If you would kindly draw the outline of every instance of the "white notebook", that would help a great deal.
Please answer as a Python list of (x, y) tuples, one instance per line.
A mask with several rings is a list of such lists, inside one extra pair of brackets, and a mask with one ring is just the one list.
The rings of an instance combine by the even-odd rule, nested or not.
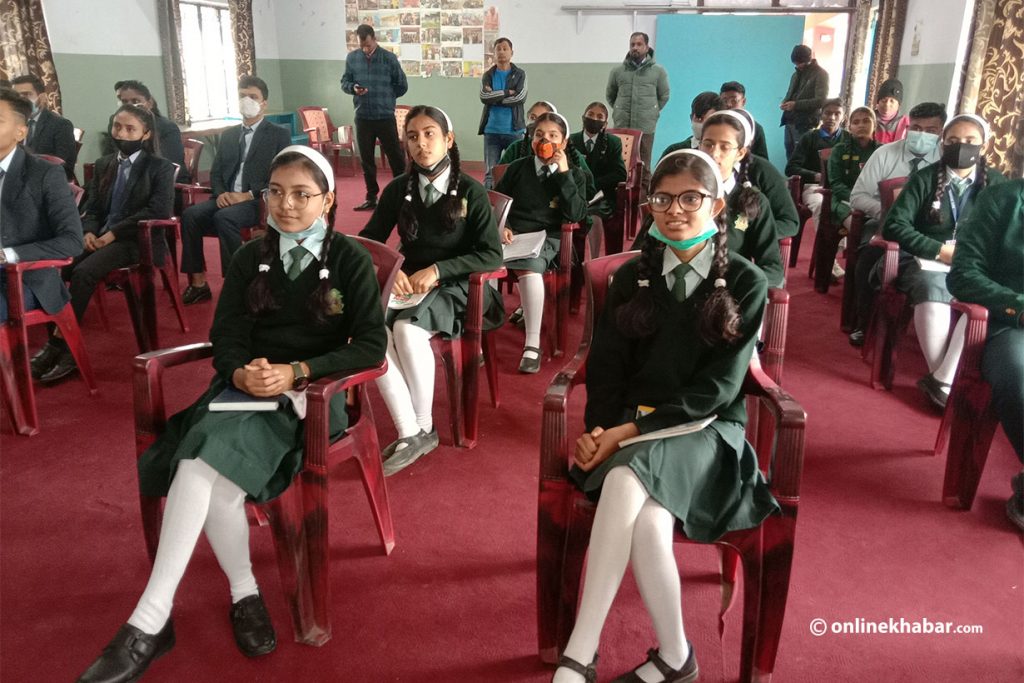
[(951, 269), (949, 265), (944, 264), (936, 260), (927, 259), (923, 259), (920, 257), (915, 257), (916, 260), (922, 271), (941, 272), (949, 273)]
[(704, 419), (681, 424), (629, 438), (619, 442), (619, 447), (623, 448), (632, 444), (678, 436), (693, 433), (700, 431), (713, 422), (717, 417), (715, 414)]
[(281, 406), (280, 397), (255, 397), (232, 387), (227, 387), (209, 404), (209, 411), (214, 412), (245, 411), (275, 411)]
[(388, 309), (399, 310), (412, 308), (420, 304), (429, 293), (429, 292), (406, 294), (408, 295), (398, 295), (391, 293), (388, 304)]
[(530, 233), (514, 234), (512, 243), (503, 245), (503, 260), (506, 261), (537, 257), (540, 253), (547, 235), (546, 231), (539, 231)]

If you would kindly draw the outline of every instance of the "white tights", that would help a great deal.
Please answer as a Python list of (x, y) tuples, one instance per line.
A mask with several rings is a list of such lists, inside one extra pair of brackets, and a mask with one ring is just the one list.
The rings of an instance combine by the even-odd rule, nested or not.
[(419, 327), (407, 320), (398, 320), (388, 332), (388, 344), (386, 353), (388, 368), (385, 374), (376, 380), (379, 389), (397, 428), (399, 439), (414, 436), (421, 430), (429, 433), (433, 429), (432, 410), (435, 376), (435, 358), (429, 341), (435, 333)]
[(250, 562), (248, 521), (244, 510), (245, 492), (200, 459), (180, 461), (168, 493), (156, 557), (149, 581), (128, 623), (146, 633), (155, 634), (162, 629), (170, 616), (174, 595), (194, 550), (200, 531), (204, 531), (219, 563), (228, 579), (233, 603), (259, 592)]
[(528, 272), (520, 272), (518, 276), (518, 282), (524, 319), (525, 335), (525, 346), (540, 347), (540, 335), (543, 317), (545, 293), (543, 275), (538, 273)]
[[(651, 617), (659, 643), (660, 656), (675, 670), (682, 666), (688, 655), (682, 617), (680, 577), (673, 551), (673, 531), (675, 520), (671, 513), (650, 497), (645, 487), (629, 467), (621, 466), (612, 469), (605, 478), (591, 534), (583, 594), (576, 623), (564, 654), (586, 666), (596, 654), (602, 629), (625, 572), (627, 563), (631, 564), (644, 603)], [(558, 668), (552, 683), (581, 683), (584, 677), (565, 668)], [(636, 671), (645, 682), (654, 683), (665, 679), (649, 662)]]
[(949, 331), (951, 316), (951, 308), (948, 304), (937, 302), (923, 302), (914, 306), (914, 321), (916, 334), (930, 372), (935, 379), (946, 384), (951, 384), (963, 348), (967, 316), (961, 317), (951, 335)]

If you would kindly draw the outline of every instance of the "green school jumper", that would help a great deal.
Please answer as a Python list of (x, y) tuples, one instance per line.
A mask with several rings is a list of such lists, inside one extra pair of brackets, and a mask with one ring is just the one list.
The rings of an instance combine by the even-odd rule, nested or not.
[[(399, 319), (408, 319), (421, 328), (442, 333), (449, 337), (458, 337), (462, 333), (469, 290), (468, 280), (470, 273), (496, 270), (502, 263), (501, 243), (486, 191), (480, 183), (466, 174), (460, 174), (458, 192), (462, 207), (461, 216), (451, 230), (446, 229), (441, 214), (442, 199), (427, 208), (420, 197), (418, 178), (413, 180), (413, 209), (417, 217), (417, 233), (414, 238), (401, 234), (400, 252), (406, 257), (401, 269), (408, 275), (433, 265), (437, 266), (441, 283), (417, 307), (389, 312), (389, 322)], [(360, 235), (385, 244), (398, 222), (407, 190), (408, 174), (397, 176), (384, 190), (377, 207)], [(500, 293), (494, 287), (484, 287), (484, 328), (490, 330), (501, 325), (504, 315)]]
[(595, 213), (603, 217), (610, 217), (615, 211), (618, 184), (626, 181), (627, 173), (622, 156), (622, 144), (618, 136), (604, 132), (596, 136), (592, 151), (588, 154), (586, 150), (586, 138), (583, 132), (570, 134), (570, 144), (584, 159), (586, 164), (592, 171), (596, 188), (604, 194), (603, 199), (590, 207), (590, 213)]
[(852, 211), (849, 203), (852, 190), (864, 165), (870, 157), (882, 144), (872, 139), (864, 147), (850, 135), (835, 145), (828, 161), (827, 172), (828, 183), (832, 193), (832, 220), (837, 224), (841, 224)]
[[(567, 148), (573, 153), (573, 162), (583, 171), (585, 184), (585, 198), (588, 202), (596, 193), (598, 188), (595, 181), (595, 176), (584, 155), (571, 145)], [(502, 154), (499, 164), (510, 164), (519, 159), (534, 156), (530, 143), (524, 138), (509, 145)]]
[[(746, 410), (741, 388), (757, 339), (767, 297), (767, 285), (763, 272), (739, 255), (730, 253), (726, 279), (728, 288), (737, 301), (742, 321), (740, 339), (732, 345), (703, 343), (697, 331), (699, 308), (714, 287), (711, 279), (704, 280), (682, 303), (673, 298), (662, 276), (649, 278), (652, 294), (657, 298), (659, 327), (649, 338), (631, 339), (622, 334), (615, 321), (615, 311), (632, 297), (638, 288), (637, 258), (622, 266), (610, 286), (606, 306), (597, 323), (587, 363), (585, 425), (588, 431), (598, 426), (608, 429), (634, 420), (641, 434), (714, 415), (718, 418), (700, 432), (635, 444), (620, 450), (588, 474), (574, 467), (570, 476), (591, 498), (599, 495), (603, 481), (612, 468), (627, 465), (638, 477), (652, 497), (681, 521), (688, 538), (710, 543), (729, 531), (754, 527), (779, 509), (758, 469), (757, 456), (745, 439)], [(655, 407), (649, 415), (635, 417), (639, 405)]]
[(759, 192), (760, 209), (757, 218), (748, 219), (743, 209), (740, 197), (742, 188), (738, 183), (726, 198), (728, 222), (728, 247), (730, 251), (754, 262), (765, 274), (769, 287), (781, 287), (783, 283), (783, 270), (776, 231), (776, 224), (766, 197)]
[[(353, 240), (337, 233), (331, 239), (327, 264), (334, 303), (325, 325), (313, 324), (306, 309), (310, 294), (319, 284), (319, 260), (312, 261), (294, 282), (285, 275), (280, 258), (275, 258), (270, 269), (271, 288), (281, 308), (258, 317), (249, 315), (245, 301), (248, 287), (258, 271), (262, 238), (247, 242), (234, 256), (217, 304), (211, 334), (215, 375), (207, 391), (191, 406), (171, 417), (165, 431), (138, 461), (140, 492), (146, 496), (165, 496), (180, 460), (199, 458), (244, 490), (252, 500), (264, 502), (282, 494), (302, 467), (303, 448), (302, 426), (289, 403), (274, 411), (209, 412), (208, 403), (230, 385), (233, 372), (256, 358), (265, 357), (272, 363), (307, 362), (311, 381), (338, 372), (375, 366), (384, 359), (387, 338), (376, 275), (368, 251)], [(332, 399), (330, 430), (336, 439), (348, 425), (343, 393)]]
[(841, 130), (834, 136), (826, 138), (822, 137), (820, 128), (807, 131), (799, 140), (786, 166), (785, 171), (786, 176), (798, 175), (805, 184), (819, 183), (815, 176), (822, 171), (819, 152), (824, 149), (833, 148), (848, 138), (847, 132)]

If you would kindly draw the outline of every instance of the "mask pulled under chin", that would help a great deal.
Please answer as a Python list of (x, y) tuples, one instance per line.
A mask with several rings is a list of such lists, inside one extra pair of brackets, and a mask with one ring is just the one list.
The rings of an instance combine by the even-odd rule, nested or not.
[(958, 142), (944, 145), (942, 153), (942, 163), (946, 166), (953, 169), (965, 169), (970, 168), (976, 165), (981, 154), (982, 145)]
[(272, 215), (268, 213), (267, 220), (267, 224), (282, 237), (297, 242), (297, 243), (314, 236), (325, 235), (327, 231), (327, 225), (326, 220), (323, 215), (318, 216), (309, 227), (299, 232), (291, 232), (282, 230)]
[(712, 222), (702, 233), (692, 238), (685, 240), (674, 240), (667, 237), (658, 229), (656, 225), (651, 225), (648, 235), (668, 245), (681, 250), (686, 250), (706, 241), (718, 233), (718, 226)]
[(260, 104), (250, 97), (244, 97), (239, 99), (239, 110), (241, 115), (245, 118), (253, 118), (259, 115), (260, 111)]
[(415, 162), (412, 165), (417, 172), (428, 177), (433, 177), (441, 173), (449, 167), (451, 162), (450, 156), (446, 154), (443, 158), (430, 167), (425, 167), (420, 165)]

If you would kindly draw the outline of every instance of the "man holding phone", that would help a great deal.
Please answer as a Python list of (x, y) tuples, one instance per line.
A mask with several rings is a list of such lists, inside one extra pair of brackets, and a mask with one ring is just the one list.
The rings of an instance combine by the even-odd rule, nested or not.
[(343, 92), (353, 95), (355, 110), (355, 128), (366, 188), (366, 201), (354, 209), (358, 211), (372, 211), (377, 205), (378, 186), (374, 159), (375, 143), (379, 140), (394, 177), (405, 171), (405, 156), (399, 140), (395, 115), (396, 100), (408, 91), (407, 78), (396, 55), (385, 49), (379, 49), (372, 26), (362, 24), (355, 30), (361, 47), (346, 56), (346, 67), (340, 83)]

